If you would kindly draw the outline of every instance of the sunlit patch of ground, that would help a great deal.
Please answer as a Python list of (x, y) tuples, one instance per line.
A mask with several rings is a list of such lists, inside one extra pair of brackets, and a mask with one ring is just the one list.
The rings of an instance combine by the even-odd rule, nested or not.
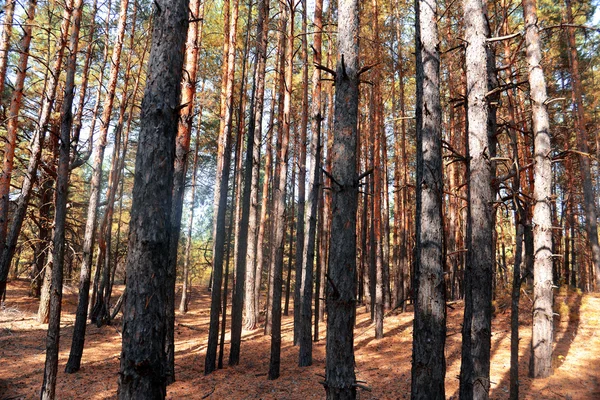
[[(281, 377), (274, 381), (267, 380), (270, 345), (270, 337), (263, 336), (262, 329), (244, 331), (240, 366), (227, 367), (229, 334), (226, 337), (225, 368), (205, 377), (203, 373), (208, 326), (210, 293), (197, 288), (193, 294), (189, 314), (176, 316), (176, 382), (168, 388), (168, 399), (294, 399), (303, 400), (324, 398), (323, 381), (325, 354), (325, 341), (322, 333), (320, 342), (314, 343), (314, 366), (303, 368), (297, 367), (298, 351), (292, 344), (292, 315), (283, 317), (283, 334)], [(524, 295), (521, 302), (520, 381), (522, 399), (600, 399), (600, 296), (593, 294), (583, 295), (562, 290), (556, 298), (555, 373), (551, 378), (534, 380), (527, 377), (531, 323), (531, 300)], [(36, 322), (37, 301), (27, 296), (27, 282), (9, 282), (6, 309), (0, 311), (0, 399), (38, 399), (43, 373), (46, 330), (47, 326)], [(410, 399), (410, 378), (412, 334), (412, 313), (391, 313), (385, 318), (384, 339), (374, 340), (374, 327), (369, 321), (369, 315), (362, 306), (358, 311), (355, 339), (357, 379), (364, 382), (373, 392), (360, 391), (360, 399)], [(57, 399), (107, 399), (116, 397), (120, 349), (120, 318), (113, 325), (100, 328), (89, 324), (81, 371), (71, 375), (63, 372), (70, 346), (77, 295), (75, 288), (67, 288), (63, 308)], [(508, 399), (510, 354), (510, 311), (499, 306), (493, 324), (491, 386), (491, 399)], [(459, 302), (448, 309), (446, 394), (448, 398), (457, 398), (459, 382), (462, 310), (463, 304)], [(325, 324), (321, 322), (320, 331), (324, 332)]]

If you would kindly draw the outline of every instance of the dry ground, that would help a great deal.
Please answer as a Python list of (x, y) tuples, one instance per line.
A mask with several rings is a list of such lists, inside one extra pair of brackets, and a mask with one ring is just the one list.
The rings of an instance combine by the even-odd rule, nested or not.
[[(320, 375), (324, 373), (325, 339), (314, 344), (314, 365), (306, 368), (297, 367), (297, 348), (292, 346), (292, 317), (283, 317), (282, 377), (274, 381), (267, 381), (270, 339), (259, 330), (243, 333), (241, 365), (226, 368), (207, 376), (202, 375), (208, 328), (209, 292), (197, 290), (193, 295), (189, 314), (176, 316), (176, 382), (168, 388), (168, 399), (316, 399), (325, 398)], [(555, 301), (561, 317), (556, 317), (555, 375), (549, 379), (533, 380), (526, 378), (529, 352), (531, 300), (526, 296), (522, 299), (521, 340), (520, 351), (521, 399), (600, 399), (600, 296), (593, 294), (582, 295), (562, 290)], [(6, 309), (0, 310), (0, 400), (38, 398), (43, 374), (46, 325), (35, 322), (37, 301), (27, 296), (27, 282), (9, 282)], [(385, 338), (374, 341), (374, 329), (362, 307), (357, 317), (355, 340), (357, 378), (366, 382), (373, 392), (360, 391), (360, 399), (402, 399), (410, 397), (410, 384), (412, 313), (389, 315), (385, 320)], [(89, 324), (81, 372), (69, 375), (63, 372), (71, 340), (76, 302), (76, 289), (67, 286), (64, 298), (57, 399), (107, 399), (116, 397), (120, 349), (120, 320), (101, 329)], [(491, 399), (508, 399), (509, 380), (510, 312), (498, 311), (493, 323), (492, 350)], [(446, 395), (451, 399), (457, 399), (460, 355), (462, 304), (456, 302), (448, 312)], [(228, 355), (226, 345), (225, 364)]]

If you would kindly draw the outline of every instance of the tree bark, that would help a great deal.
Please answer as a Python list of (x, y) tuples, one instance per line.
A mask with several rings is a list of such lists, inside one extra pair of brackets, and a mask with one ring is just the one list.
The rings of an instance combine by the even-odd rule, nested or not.
[(532, 126), (534, 141), (534, 210), (533, 214), (534, 256), (534, 288), (533, 321), (531, 349), (530, 375), (535, 378), (543, 378), (552, 375), (553, 317), (553, 296), (552, 289), (553, 283), (552, 268), (553, 264), (552, 253), (552, 218), (551, 214), (552, 190), (552, 166), (551, 143), (549, 119), (546, 104), (547, 98), (545, 80), (541, 64), (542, 56), (541, 42), (537, 22), (537, 13), (536, 0), (524, 0), (522, 4), (525, 21), (526, 58), (529, 68), (530, 99), (532, 107)]
[(325, 387), (327, 399), (356, 399), (353, 344), (354, 338), (356, 271), (356, 217), (358, 197), (358, 187), (356, 167), (356, 153), (359, 92), (358, 87), (359, 47), (358, 43), (359, 23), (359, 5), (357, 0), (341, 0), (338, 5), (338, 55), (335, 82), (336, 89), (335, 102), (334, 136), (332, 153), (332, 167), (331, 174), (335, 181), (332, 202), (332, 215), (327, 294), (327, 309), (328, 313), (327, 326), (326, 369)]
[(123, 337), (118, 395), (119, 399), (156, 399), (165, 397), (167, 377), (165, 347), (167, 323), (165, 309), (168, 286), (167, 278), (169, 255), (171, 210), (176, 136), (178, 121), (185, 36), (188, 28), (188, 4), (186, 0), (159, 0), (153, 16), (154, 24), (146, 87), (142, 104), (141, 125), (136, 163), (127, 262), (127, 294), (124, 304)]
[(465, 272), (465, 305), (460, 382), (460, 398), (465, 399), (487, 399), (490, 385), (489, 375), (490, 365), (492, 278), (492, 266), (494, 262), (493, 243), (493, 206), (494, 194), (492, 186), (493, 168), (491, 158), (494, 154), (493, 141), (489, 134), (490, 107), (486, 95), (490, 88), (488, 82), (488, 56), (486, 40), (489, 35), (489, 27), (487, 21), (487, 5), (485, 0), (465, 0), (463, 7), (465, 24), (466, 56), (468, 148), (469, 161), (467, 174), (469, 178), (468, 199), (469, 204), (467, 221), (468, 225), (467, 240), (468, 255), (467, 268)]
[(437, 7), (424, 1), (419, 1), (417, 5), (416, 20), (416, 58), (417, 80), (416, 126), (417, 130), (416, 221), (415, 278), (415, 297), (413, 339), (413, 355), (411, 399), (445, 399), (445, 358), (446, 316), (444, 270), (442, 203), (443, 189), (442, 160), (442, 116), (440, 98), (440, 57), (437, 21), (438, 17)]

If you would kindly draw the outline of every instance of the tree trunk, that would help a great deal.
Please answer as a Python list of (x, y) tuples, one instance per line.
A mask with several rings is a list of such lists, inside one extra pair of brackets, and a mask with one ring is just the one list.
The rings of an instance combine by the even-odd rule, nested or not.
[[(246, 96), (246, 67), (252, 22), (252, 12), (253, 2), (248, 2), (248, 11), (249, 18), (247, 26), (241, 75), (242, 79), (238, 115), (238, 169), (238, 182), (236, 212), (236, 238), (234, 255), (235, 255), (235, 285), (233, 288), (232, 305), (231, 340), (229, 359), (229, 365), (238, 365), (240, 356), (243, 309), (244, 305), (244, 296), (246, 280), (248, 239), (250, 211), (250, 200), (252, 180), (254, 137), (250, 137), (250, 132), (248, 132), (246, 156), (244, 167), (242, 171), (244, 132), (244, 123)], [(243, 172), (244, 182), (242, 189), (242, 172)]]
[(185, 70), (184, 78), (182, 82), (182, 96), (181, 100), (182, 108), (180, 113), (176, 143), (176, 147), (173, 182), (173, 194), (171, 216), (171, 240), (169, 252), (169, 258), (167, 300), (165, 307), (167, 318), (167, 338), (166, 342), (167, 374), (167, 384), (175, 383), (175, 353), (174, 336), (175, 314), (175, 288), (177, 272), (177, 256), (180, 234), (188, 159), (188, 155), (190, 147), (192, 122), (194, 111), (194, 105), (198, 64), (199, 41), (198, 43), (199, 18), (203, 18), (203, 8), (200, 16), (200, 0), (191, 0), (190, 9), (190, 19), (194, 21), (189, 25), (186, 39)]
[[(2, 22), (3, 26), (2, 29), (2, 33), (0, 36), (0, 100), (4, 92), (5, 83), (8, 60), (8, 54), (10, 50), (10, 44), (12, 33), (12, 27), (16, 0), (8, 0), (4, 6), (4, 18)], [(1, 232), (4, 236), (6, 229), (6, 225), (3, 225)], [(3, 235), (0, 239), (0, 243), (2, 243), (4, 239)]]
[(442, 119), (440, 99), (440, 58), (437, 19), (437, 8), (420, 0), (417, 4), (416, 23), (416, 45), (417, 91), (416, 118), (417, 135), (416, 218), (415, 285), (415, 297), (413, 337), (413, 357), (411, 399), (445, 399), (445, 388), (444, 384), (446, 364), (444, 354), (446, 331), (446, 317), (444, 271), (442, 204), (443, 188), (442, 163)]
[[(257, 275), (258, 267), (256, 263), (256, 257), (259, 228), (257, 223), (258, 209), (258, 190), (260, 170), (260, 150), (262, 139), (262, 117), (264, 105), (265, 77), (268, 39), (269, 5), (269, 0), (261, 0), (258, 5), (258, 15), (256, 37), (256, 61), (254, 65), (254, 74), (249, 116), (248, 133), (248, 142), (246, 160), (246, 168), (250, 167), (248, 159), (251, 150), (252, 163), (250, 181), (248, 179), (249, 175), (247, 171), (245, 182), (251, 182), (251, 189), (249, 201), (250, 207), (248, 219), (249, 232), (246, 266), (245, 309), (246, 317), (245, 326), (246, 330), (254, 330), (258, 322), (257, 313), (257, 300), (255, 296), (256, 281), (260, 282), (261, 277)], [(268, 173), (265, 173), (265, 180), (268, 184)]]
[(545, 78), (540, 64), (542, 59), (542, 49), (537, 22), (537, 12), (535, 0), (523, 0), (523, 9), (525, 24), (526, 57), (529, 68), (530, 99), (532, 107), (532, 125), (534, 141), (534, 207), (533, 218), (534, 252), (535, 256), (534, 267), (534, 294), (530, 373), (533, 378), (543, 378), (552, 375), (553, 316), (552, 235), (552, 218), (551, 214), (552, 190), (552, 166), (551, 143), (549, 120), (546, 104), (547, 99)]
[(140, 120), (141, 126), (135, 172), (127, 262), (127, 294), (124, 305), (123, 338), (118, 395), (119, 399), (156, 399), (165, 397), (167, 377), (165, 347), (167, 320), (165, 310), (168, 286), (167, 280), (169, 256), (171, 210), (175, 151), (175, 141), (177, 130), (185, 38), (188, 26), (188, 5), (186, 0), (162, 0), (161, 4), (157, 4), (153, 17), (154, 23), (147, 81)]
[[(591, 249), (593, 266), (596, 284), (595, 291), (600, 291), (600, 246), (598, 238), (596, 199), (593, 185), (590, 165), (588, 139), (588, 133), (586, 129), (586, 118), (582, 98), (584, 93), (579, 68), (579, 63), (575, 38), (574, 27), (567, 28), (568, 36), (569, 57), (571, 69), (572, 93), (572, 100), (574, 104), (575, 112), (575, 122), (577, 133), (577, 146), (582, 180), (586, 229), (587, 234)], [(573, 19), (571, 7), (571, 0), (566, 0), (566, 10), (568, 22), (572, 23)]]
[(225, 242), (225, 231), (227, 200), (227, 194), (229, 183), (229, 174), (231, 159), (231, 139), (233, 108), (233, 92), (235, 64), (235, 43), (237, 27), (238, 9), (238, 0), (233, 0), (233, 7), (230, 19), (227, 4), (226, 23), (226, 38), (224, 48), (224, 55), (227, 59), (222, 83), (226, 100), (221, 109), (222, 121), (218, 142), (217, 167), (216, 178), (217, 186), (214, 193), (214, 207), (215, 211), (213, 225), (213, 286), (211, 294), (211, 306), (209, 332), (204, 374), (208, 374), (214, 371), (216, 366), (216, 355), (219, 326), (219, 317), (221, 305), (221, 291)]
[[(304, 240), (304, 246), (302, 258), (302, 285), (300, 292), (299, 355), (299, 366), (312, 366), (312, 344), (311, 331), (313, 275), (315, 252), (315, 241), (317, 226), (317, 212), (319, 200), (319, 178), (321, 174), (321, 164), (320, 143), (322, 116), (321, 111), (321, 75), (319, 69), (313, 68), (312, 80), (311, 131), (310, 142), (308, 152), (309, 169), (308, 174), (309, 181), (308, 186), (308, 205), (304, 223), (307, 228), (307, 234)], [(323, 0), (315, 1), (314, 18), (315, 32), (313, 46), (314, 50), (313, 57), (314, 64), (321, 64), (322, 34), (322, 14)], [(315, 317), (315, 340), (318, 340), (318, 319)], [(318, 292), (315, 298), (315, 310), (319, 309)], [(317, 277), (317, 291), (320, 283)]]
[[(107, 144), (108, 131), (110, 124), (118, 76), (120, 68), (120, 60), (125, 32), (128, 3), (129, 0), (120, 0), (120, 6), (116, 42), (113, 48), (111, 58), (109, 80), (107, 86), (107, 93), (103, 103), (102, 114), (100, 121), (100, 132), (97, 144), (97, 150), (94, 159), (93, 170), (84, 238), (82, 269), (91, 269), (95, 236), (96, 221), (100, 196), (100, 192), (102, 185), (102, 170), (105, 149)], [(94, 282), (91, 305), (95, 305), (98, 291), (99, 279), (104, 257), (102, 255), (103, 248), (102, 243), (98, 243), (100, 252), (98, 259)], [(99, 93), (97, 99), (100, 100)]]
[[(6, 279), (25, 216), (37, 177), (37, 171), (41, 156), (44, 139), (48, 129), (56, 95), (60, 73), (62, 69), (64, 50), (67, 41), (70, 22), (72, 0), (64, 10), (61, 26), (60, 35), (57, 41), (57, 54), (48, 79), (36, 128), (32, 136), (30, 146), (31, 152), (26, 174), (24, 178), (19, 199), (13, 215), (10, 232), (7, 237), (5, 247), (0, 260), (0, 299), (5, 293)], [(35, 7), (34, 3), (32, 11), (32, 15)]]
[(0, 292), (0, 300), (4, 297), (6, 286), (6, 281), (11, 257), (7, 258), (7, 262), (3, 262), (4, 254), (7, 250), (7, 237), (10, 185), (13, 167), (18, 127), (18, 119), (22, 103), (25, 78), (26, 78), (30, 44), (31, 43), (37, 0), (28, 1), (27, 18), (23, 29), (24, 33), (20, 45), (20, 55), (18, 64), (14, 91), (11, 97), (8, 120), (6, 130), (6, 143), (4, 147), (4, 156), (2, 173), (0, 176), (0, 258)]
[(356, 399), (356, 387), (354, 367), (353, 332), (356, 308), (355, 292), (356, 284), (356, 218), (358, 194), (358, 187), (355, 154), (356, 150), (359, 92), (358, 59), (359, 5), (357, 0), (341, 0), (338, 5), (338, 57), (335, 80), (335, 122), (331, 172), (334, 189), (332, 203), (332, 215), (327, 294), (327, 340), (325, 388), (328, 399)]
[[(307, 141), (308, 119), (308, 53), (307, 44), (307, 13), (306, 0), (300, 0), (303, 9), (302, 16), (301, 50), (302, 68), (302, 79), (303, 85), (301, 85), (302, 93), (301, 114), (299, 144), (296, 149), (296, 153), (298, 169), (298, 203), (296, 225), (295, 279), (294, 300), (294, 345), (299, 344), (301, 311), (301, 300), (305, 275), (302, 269), (304, 252), (305, 236), (306, 181)], [(310, 327), (310, 316), (308, 326)]]
[(50, 314), (46, 344), (46, 356), (44, 372), (44, 379), (41, 391), (41, 399), (54, 399), (58, 366), (63, 279), (63, 272), (65, 249), (65, 229), (66, 221), (70, 164), (70, 150), (71, 132), (73, 121), (72, 107), (73, 105), (79, 36), (83, 7), (83, 0), (76, 0), (75, 4), (71, 3), (66, 7), (72, 7), (73, 17), (73, 27), (71, 35), (63, 102), (61, 112), (59, 155), (56, 186), (53, 249), (52, 257), (53, 261), (52, 282), (50, 304)]
[[(192, 241), (192, 231), (194, 219), (195, 203), (196, 197), (197, 175), (199, 152), (200, 146), (201, 122), (203, 110), (203, 105), (201, 104), (198, 114), (199, 116), (196, 133), (194, 154), (191, 185), (190, 214), (188, 222), (184, 258), (182, 294), (179, 309), (180, 313), (186, 313), (188, 309), (189, 298), (188, 297), (189, 275), (191, 253)], [(205, 80), (203, 80), (201, 92), (204, 92)], [(204, 15), (204, 1), (202, 4), (202, 15)]]
[(493, 206), (494, 194), (492, 186), (493, 168), (491, 158), (494, 154), (493, 142), (488, 129), (490, 110), (486, 95), (490, 88), (488, 82), (488, 56), (486, 40), (489, 35), (489, 27), (487, 23), (487, 4), (481, 0), (465, 0), (463, 7), (465, 24), (466, 57), (468, 148), (469, 161), (467, 175), (470, 179), (468, 191), (469, 204), (467, 221), (468, 227), (467, 237), (468, 259), (465, 274), (465, 305), (460, 382), (460, 399), (487, 399), (490, 385), (489, 375), (490, 365), (492, 278), (492, 266), (494, 262), (493, 245)]
[(281, 331), (281, 312), (282, 276), (284, 249), (285, 223), (285, 197), (287, 180), (288, 152), (291, 121), (291, 112), (294, 45), (294, 25), (295, 7), (293, 2), (288, 2), (287, 6), (282, 4), (285, 21), (283, 25), (286, 33), (285, 60), (283, 94), (283, 110), (281, 124), (281, 135), (277, 145), (277, 155), (273, 187), (273, 231), (272, 254), (273, 281), (272, 314), (271, 349), (269, 366), (268, 379), (273, 380), (278, 378), (280, 373)]

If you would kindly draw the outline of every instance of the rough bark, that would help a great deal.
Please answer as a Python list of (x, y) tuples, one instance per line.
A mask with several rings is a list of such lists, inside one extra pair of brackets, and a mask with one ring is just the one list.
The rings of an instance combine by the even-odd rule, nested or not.
[(416, 57), (417, 81), (416, 126), (417, 130), (416, 221), (415, 280), (415, 297), (413, 339), (413, 355), (411, 399), (445, 399), (445, 388), (444, 383), (446, 366), (444, 353), (446, 332), (446, 318), (444, 268), (442, 207), (443, 188), (441, 139), (442, 135), (442, 116), (440, 98), (440, 57), (437, 21), (438, 15), (436, 6), (420, 0), (417, 4), (416, 21)]
[(53, 248), (52, 257), (53, 263), (49, 322), (46, 343), (46, 356), (43, 381), (41, 393), (41, 399), (54, 399), (58, 366), (63, 277), (63, 272), (65, 249), (65, 233), (68, 193), (68, 188), (70, 165), (71, 132), (73, 121), (72, 107), (73, 105), (79, 36), (83, 7), (83, 0), (78, 0), (71, 4), (73, 8), (73, 28), (71, 33), (63, 102), (61, 110), (61, 116), (59, 150), (59, 158), (56, 185)]
[(354, 338), (356, 271), (356, 217), (358, 197), (358, 187), (356, 165), (356, 153), (359, 91), (358, 60), (359, 5), (357, 0), (341, 0), (338, 5), (338, 52), (335, 82), (335, 111), (331, 174), (335, 181), (332, 202), (332, 215), (327, 294), (327, 307), (328, 315), (327, 324), (326, 369), (325, 387), (327, 399), (356, 399), (353, 344)]
[(127, 294), (124, 304), (123, 337), (118, 394), (119, 399), (160, 399), (166, 396), (167, 371), (165, 367), (166, 316), (165, 309), (168, 288), (167, 277), (168, 271), (173, 173), (175, 153), (175, 140), (177, 132), (185, 38), (188, 26), (188, 2), (184, 0), (159, 0), (153, 16), (154, 23), (146, 87), (142, 104), (141, 126), (135, 172), (127, 262)]
[(546, 104), (547, 99), (545, 78), (541, 64), (542, 56), (542, 50), (537, 21), (537, 13), (536, 0), (523, 0), (523, 11), (525, 19), (525, 29), (526, 57), (529, 68), (530, 99), (532, 108), (532, 125), (534, 141), (534, 208), (533, 215), (534, 255), (534, 294), (530, 373), (533, 378), (543, 378), (552, 374), (553, 320), (553, 296), (552, 289), (553, 283), (552, 268), (553, 264), (552, 253), (552, 218), (551, 214), (552, 190), (552, 166), (551, 143), (549, 120)]
[(465, 274), (465, 305), (460, 382), (460, 397), (464, 399), (487, 399), (490, 385), (489, 375), (490, 365), (492, 277), (492, 267), (494, 263), (493, 244), (493, 206), (494, 194), (492, 186), (493, 168), (491, 158), (493, 154), (492, 142), (488, 129), (490, 110), (486, 95), (489, 90), (488, 81), (488, 56), (486, 39), (489, 35), (489, 28), (487, 22), (487, 6), (485, 0), (464, 0), (463, 7), (465, 24), (466, 58), (468, 149), (469, 160), (468, 169), (469, 184), (468, 193), (469, 204), (467, 221), (468, 227), (467, 237), (468, 259)]

